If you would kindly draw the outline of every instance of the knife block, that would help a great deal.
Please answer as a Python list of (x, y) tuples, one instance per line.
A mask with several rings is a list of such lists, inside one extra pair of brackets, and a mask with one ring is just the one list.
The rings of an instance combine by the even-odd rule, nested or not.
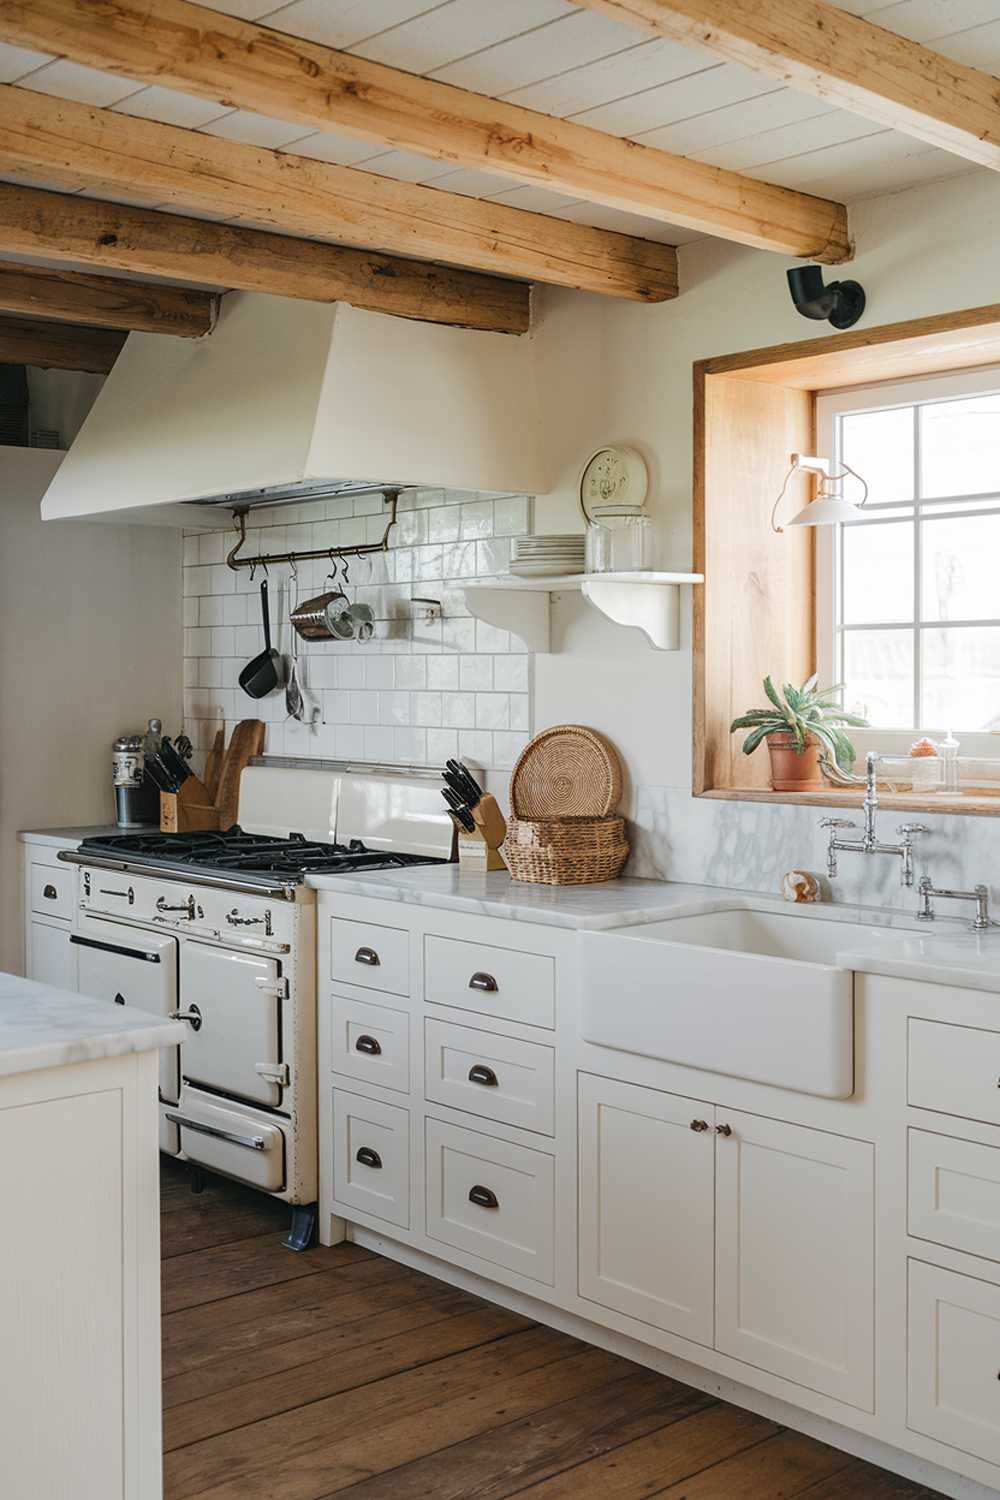
[(162, 832), (179, 833), (194, 831), (217, 831), (220, 826), (219, 812), (203, 782), (193, 774), (185, 779), (176, 793), (160, 792), (160, 828)]
[(501, 871), (507, 868), (499, 849), (506, 836), (506, 822), (495, 799), (487, 793), (470, 810), (477, 829), (474, 833), (468, 833), (460, 829), (458, 836), (459, 863), (467, 867), (488, 871)]

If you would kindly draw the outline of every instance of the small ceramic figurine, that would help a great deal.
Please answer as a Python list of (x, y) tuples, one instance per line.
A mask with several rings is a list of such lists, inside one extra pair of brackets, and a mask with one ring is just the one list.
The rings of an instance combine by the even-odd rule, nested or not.
[(817, 877), (809, 872), (800, 870), (791, 870), (782, 879), (782, 895), (785, 900), (794, 903), (810, 903), (820, 900), (820, 886)]

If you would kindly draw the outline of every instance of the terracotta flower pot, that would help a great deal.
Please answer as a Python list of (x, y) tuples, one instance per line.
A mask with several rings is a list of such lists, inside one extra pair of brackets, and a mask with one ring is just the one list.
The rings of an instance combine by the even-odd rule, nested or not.
[(796, 749), (794, 737), (789, 733), (777, 733), (767, 736), (767, 743), (770, 759), (772, 789), (776, 791), (804, 792), (822, 789), (824, 784), (819, 765), (820, 742), (812, 735), (807, 739), (805, 749), (801, 752)]

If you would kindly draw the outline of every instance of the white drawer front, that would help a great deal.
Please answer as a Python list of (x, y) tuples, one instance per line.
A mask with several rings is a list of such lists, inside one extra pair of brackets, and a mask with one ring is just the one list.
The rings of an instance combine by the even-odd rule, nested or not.
[(281, 1191), (285, 1181), (285, 1140), (283, 1130), (265, 1114), (219, 1102), (195, 1089), (184, 1088), (179, 1105), (164, 1105), (161, 1109), (161, 1126), (179, 1126), (180, 1147), (189, 1160), (269, 1192)]
[(74, 869), (68, 866), (57, 866), (32, 862), (30, 870), (31, 910), (39, 915), (69, 919), (73, 913)]
[(425, 1093), (428, 1100), (552, 1136), (554, 1132), (554, 1051), (551, 1047), (428, 1018), (425, 1022)]
[(1000, 1286), (913, 1260), (909, 1261), (908, 1425), (911, 1429), (994, 1464), (1000, 1464), (1000, 1390), (997, 1373), (1000, 1362)]
[(428, 935), (425, 939), (425, 999), (430, 1002), (549, 1029), (554, 1029), (554, 959), (550, 956), (525, 953), (443, 937)]
[(333, 918), (331, 922), (331, 977), (335, 980), (403, 996), (409, 995), (409, 935), (405, 929)]
[(1000, 1148), (919, 1130), (909, 1130), (909, 1234), (994, 1260), (1000, 1260)]
[(908, 1102), (913, 1106), (1000, 1125), (1000, 1032), (911, 1018), (909, 1022), (908, 1069)]
[(410, 1218), (409, 1115), (406, 1110), (336, 1089), (333, 1093), (334, 1113), (334, 1198), (340, 1204), (407, 1228)]
[(554, 1158), (549, 1155), (428, 1118), (426, 1122), (427, 1236), (542, 1283), (552, 1284), (554, 1274)]
[(330, 998), (332, 1021), (332, 1067), (335, 1072), (348, 1075), (357, 1080), (406, 1093), (410, 1092), (409, 1053), (409, 1014), (380, 1004), (347, 998), (334, 993)]

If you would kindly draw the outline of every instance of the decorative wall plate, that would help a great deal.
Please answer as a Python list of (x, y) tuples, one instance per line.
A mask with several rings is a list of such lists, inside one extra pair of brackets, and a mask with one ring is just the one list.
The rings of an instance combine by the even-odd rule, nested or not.
[(596, 450), (587, 461), (582, 471), (579, 488), (579, 499), (585, 518), (591, 521), (591, 507), (610, 504), (643, 505), (648, 491), (648, 468), (639, 451), (627, 445), (607, 445)]

